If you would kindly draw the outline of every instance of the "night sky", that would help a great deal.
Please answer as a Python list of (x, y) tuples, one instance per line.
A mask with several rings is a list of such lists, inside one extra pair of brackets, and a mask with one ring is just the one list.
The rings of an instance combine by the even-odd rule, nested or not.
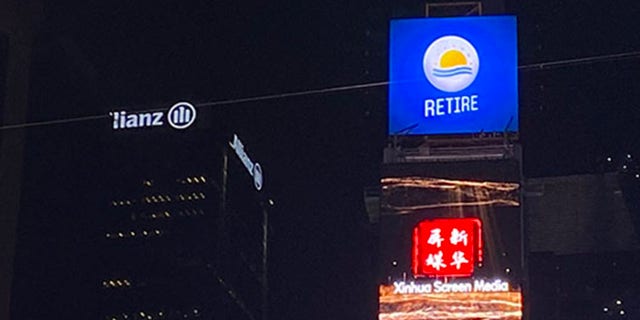
[[(354, 1), (347, 3), (274, 3), (218, 1), (161, 2), (72, 2), (65, 5), (48, 5), (37, 43), (35, 74), (57, 80), (48, 83), (47, 89), (58, 93), (62, 99), (90, 97), (90, 103), (69, 104), (35, 113), (33, 120), (61, 118), (100, 113), (119, 105), (145, 107), (178, 99), (205, 102), (382, 81), (387, 78), (387, 24), (389, 18), (408, 15), (420, 5), (410, 1), (401, 2), (394, 8), (383, 1)], [(637, 58), (521, 70), (520, 74), (521, 134), (527, 162), (525, 172), (529, 176), (586, 172), (595, 170), (591, 162), (605, 154), (620, 154), (636, 150), (638, 109), (634, 107), (639, 93)], [(640, 46), (640, 36), (633, 31), (638, 5), (630, 1), (617, 1), (613, 3), (569, 1), (545, 1), (507, 6), (508, 12), (517, 15), (519, 22), (519, 58), (521, 67), (537, 63), (636, 51)], [(381, 137), (385, 129), (386, 86), (355, 92), (363, 101), (340, 108), (349, 119), (347, 127), (340, 128), (346, 138), (353, 132), (370, 129)], [(284, 105), (298, 104), (302, 111), (286, 115), (287, 119), (305, 118), (304, 106), (319, 100), (317, 95), (295, 101), (284, 99), (277, 102)], [(554, 152), (537, 152), (543, 148)]]
[[(374, 82), (387, 81), (387, 21), (396, 13), (386, 1), (266, 2), (240, 1), (89, 1), (47, 4), (35, 43), (32, 71), (32, 92), (29, 122), (104, 114), (119, 107), (140, 110), (183, 100), (199, 103)], [(362, 196), (363, 187), (377, 185), (386, 129), (386, 86), (366, 89), (223, 106), (264, 115), (264, 121), (257, 127), (283, 142), (270, 154), (268, 146), (257, 147), (273, 170), (273, 195), (281, 214), (273, 220), (272, 291), (272, 319), (367, 319), (376, 308), (376, 235), (369, 226)], [(520, 119), (526, 177), (598, 172), (605, 157), (617, 157), (628, 152), (640, 155), (640, 109), (636, 106), (640, 98), (640, 65), (637, 58), (601, 61), (544, 68), (523, 68), (520, 72)], [(640, 5), (631, 1), (527, 1), (506, 7), (519, 18), (519, 65), (636, 51), (640, 49), (640, 35), (636, 30)], [(413, 1), (403, 1), (398, 6), (415, 7)]]

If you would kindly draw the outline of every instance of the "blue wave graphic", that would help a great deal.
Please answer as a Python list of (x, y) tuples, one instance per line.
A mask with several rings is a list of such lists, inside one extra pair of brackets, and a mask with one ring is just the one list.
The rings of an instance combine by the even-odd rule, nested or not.
[(466, 74), (471, 75), (472, 73), (473, 72), (466, 71), (462, 72), (462, 71), (457, 73), (451, 74), (443, 74), (445, 75), (434, 73), (433, 75), (437, 77), (443, 78), (444, 77), (451, 77), (459, 75)]
[(450, 77), (459, 75), (464, 74), (472, 74), (472, 68), (467, 66), (459, 66), (461, 67), (456, 67), (444, 69), (440, 69), (436, 68), (432, 72), (434, 76), (439, 77)]

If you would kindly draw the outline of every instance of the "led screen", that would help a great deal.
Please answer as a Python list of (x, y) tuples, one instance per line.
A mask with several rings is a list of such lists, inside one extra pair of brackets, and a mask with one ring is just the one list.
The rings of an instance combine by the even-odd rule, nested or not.
[(388, 165), (383, 168), (380, 228), (380, 255), (382, 263), (379, 292), (379, 320), (396, 319), (410, 320), (427, 319), (522, 319), (522, 250), (519, 163), (514, 160), (493, 161), (470, 161), (442, 163), (409, 163)]
[(439, 219), (431, 220), (427, 219), (417, 224), (413, 231), (412, 260), (412, 270), (415, 277), (425, 276), (434, 277), (461, 277), (473, 275), (475, 261), (482, 261), (482, 253), (481, 234), (482, 224), (479, 218), (454, 218), (452, 219)]
[(517, 38), (515, 17), (508, 16), (408, 19), (391, 21), (390, 36), (389, 134), (413, 134), (418, 135), (518, 131)]

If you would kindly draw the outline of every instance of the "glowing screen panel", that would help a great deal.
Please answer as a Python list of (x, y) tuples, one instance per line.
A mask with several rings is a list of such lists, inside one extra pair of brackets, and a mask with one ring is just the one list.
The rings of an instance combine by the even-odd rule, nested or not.
[(519, 162), (512, 160), (492, 160), (488, 161), (466, 161), (439, 163), (410, 163), (386, 165), (383, 169), (380, 226), (380, 250), (381, 268), (379, 292), (379, 320), (418, 320), (491, 319), (514, 320), (523, 318), (522, 292), (523, 274)]

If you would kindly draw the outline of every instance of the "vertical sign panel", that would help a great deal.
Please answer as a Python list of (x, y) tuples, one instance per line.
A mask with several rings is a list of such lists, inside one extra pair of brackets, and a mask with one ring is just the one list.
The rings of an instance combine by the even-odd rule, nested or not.
[(391, 22), (390, 39), (389, 134), (454, 134), (488, 132), (518, 131), (517, 37), (515, 16), (493, 16), (488, 17), (436, 18), (395, 20)]
[(487, 319), (517, 320), (522, 318), (522, 292), (523, 276), (519, 161), (512, 159), (499, 160), (388, 164), (383, 167), (380, 227), (380, 255), (379, 320), (413, 320), (436, 319), (440, 320)]
[(472, 276), (475, 262), (482, 260), (481, 241), (481, 221), (477, 218), (455, 218), (453, 219), (446, 219), (426, 220), (421, 222), (414, 228), (412, 266), (414, 276), (451, 277)]

